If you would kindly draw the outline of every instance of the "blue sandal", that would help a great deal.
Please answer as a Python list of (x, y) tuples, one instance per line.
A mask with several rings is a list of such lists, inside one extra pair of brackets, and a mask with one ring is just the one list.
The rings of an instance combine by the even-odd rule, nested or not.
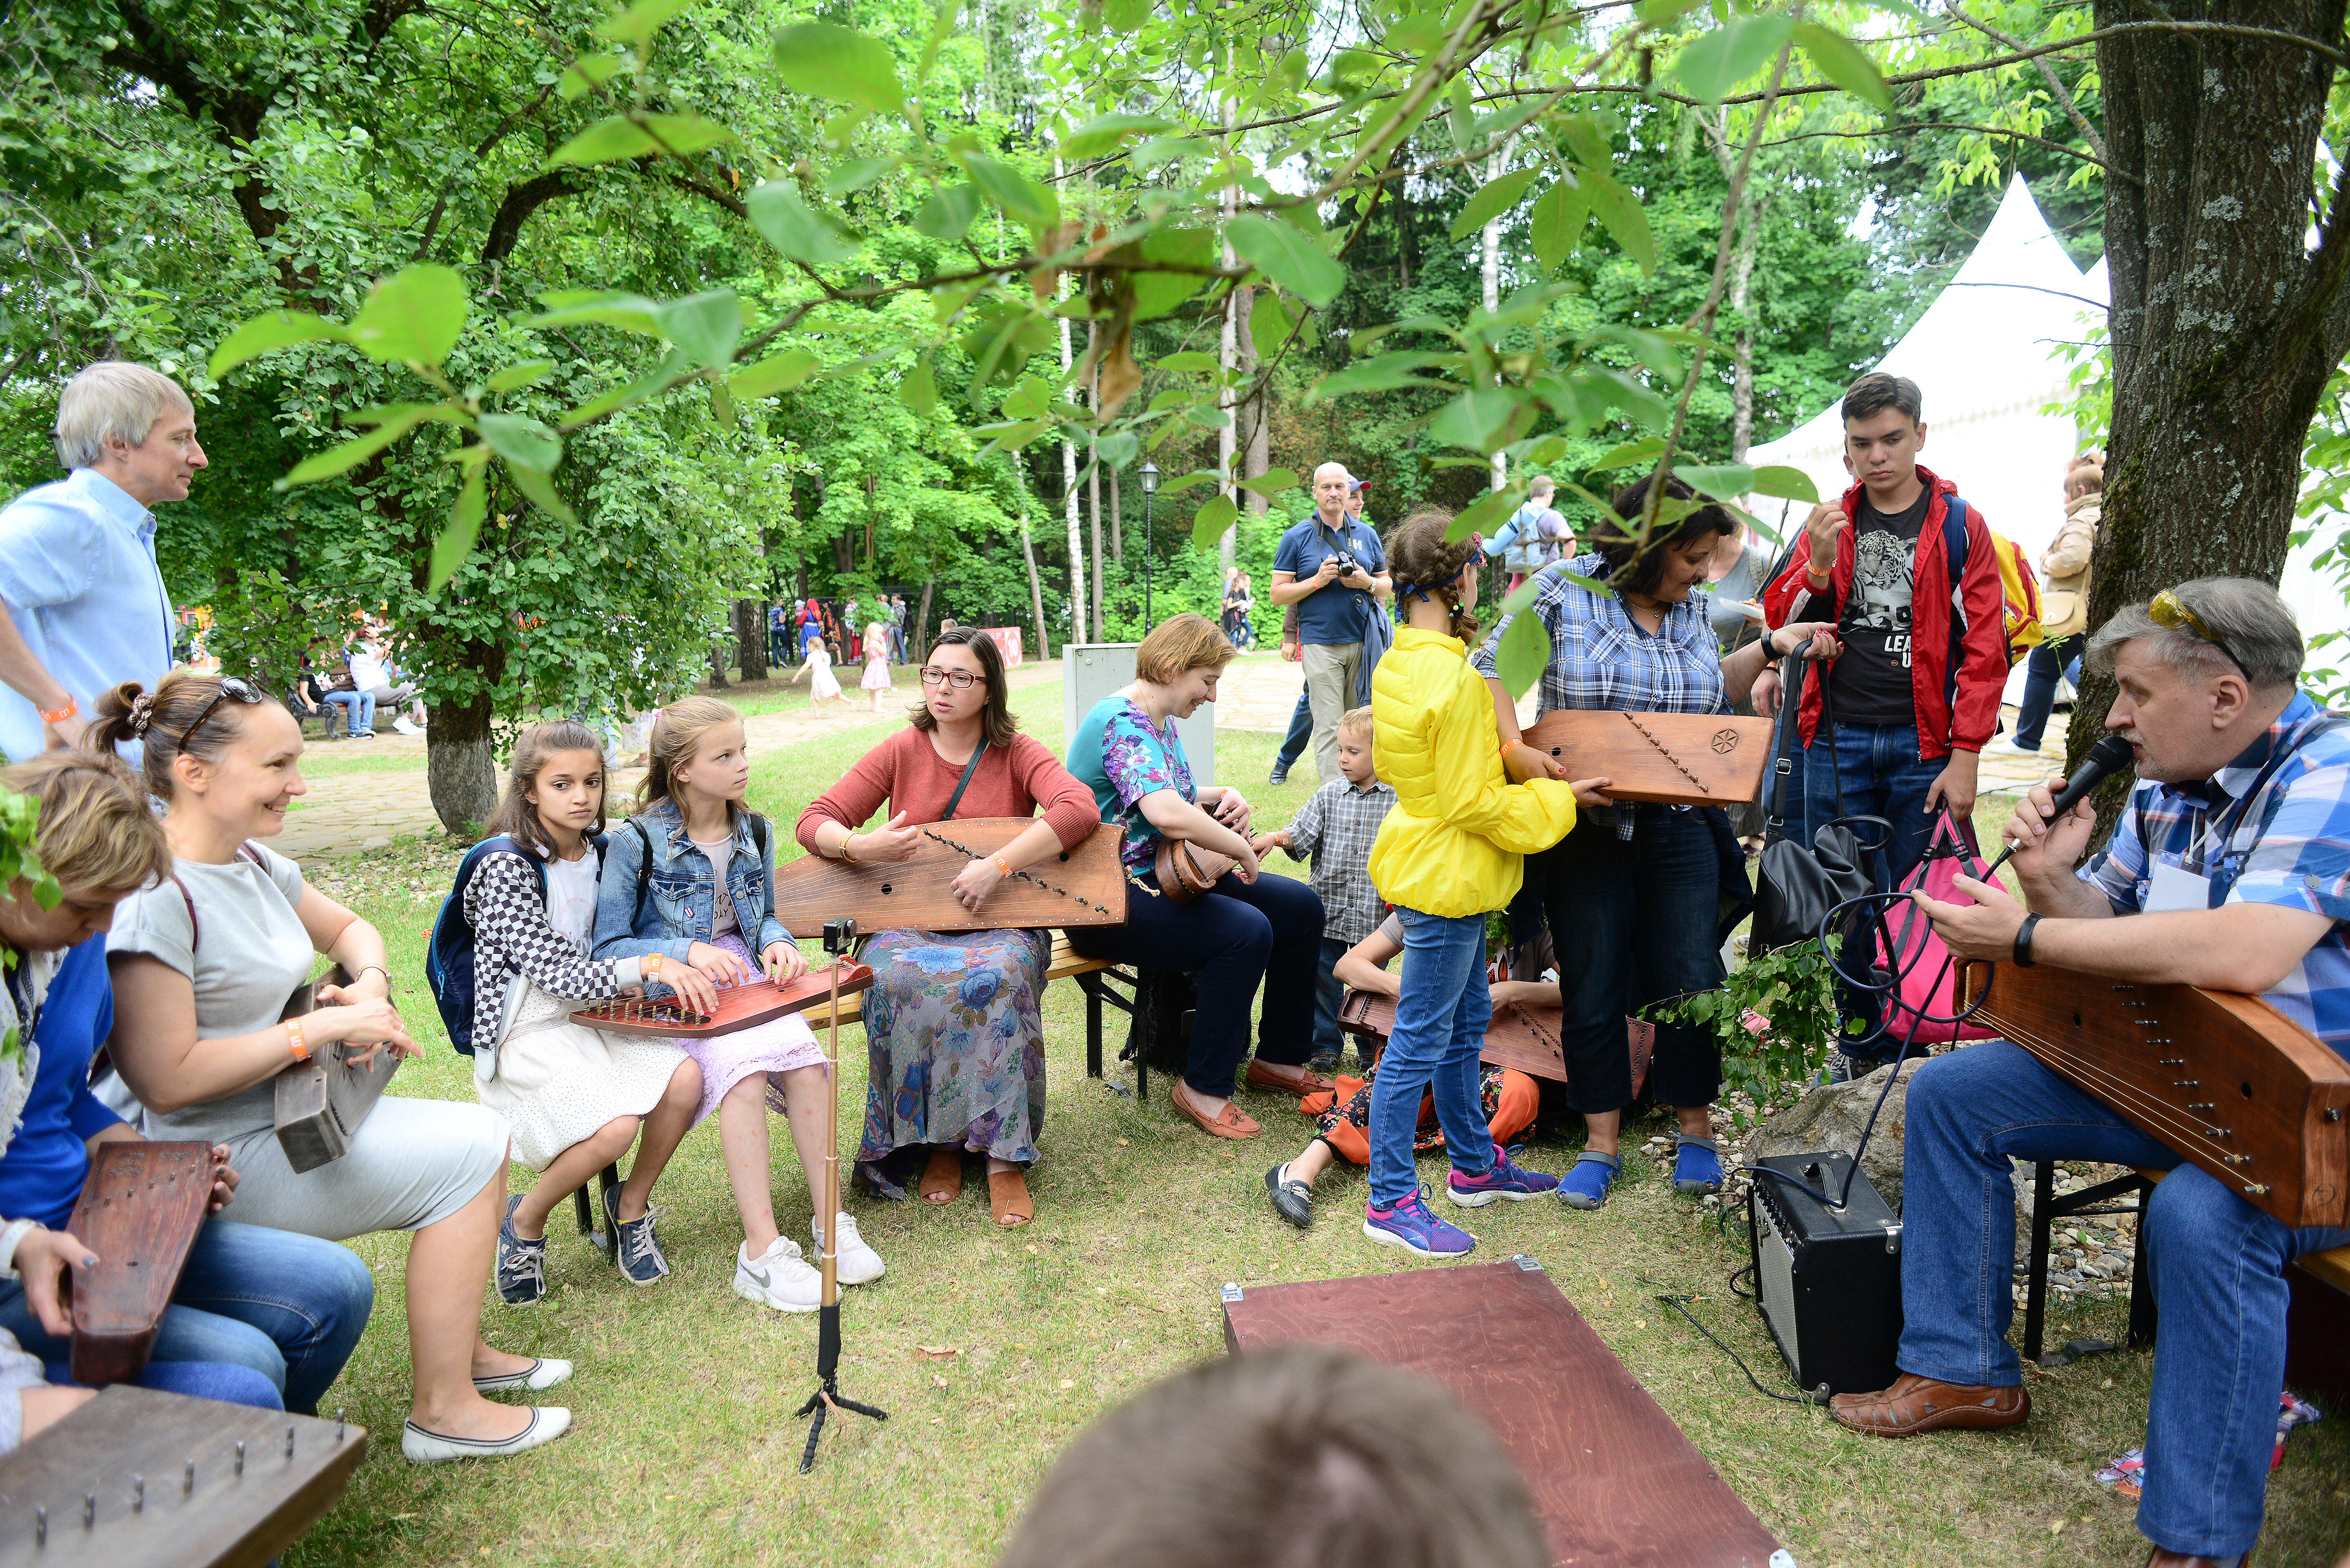
[(1721, 1191), (1723, 1177), (1717, 1140), (1711, 1137), (1696, 1137), (1679, 1135), (1673, 1182), (1675, 1193), (1686, 1196), (1700, 1196)]
[(1557, 1200), (1569, 1208), (1583, 1210), (1595, 1210), (1602, 1207), (1612, 1186), (1621, 1170), (1620, 1157), (1586, 1151), (1556, 1189)]

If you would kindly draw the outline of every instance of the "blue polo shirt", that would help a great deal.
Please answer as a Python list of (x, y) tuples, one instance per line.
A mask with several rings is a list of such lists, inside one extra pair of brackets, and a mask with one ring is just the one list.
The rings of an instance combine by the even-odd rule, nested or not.
[(0, 1157), (0, 1217), (30, 1219), (52, 1230), (64, 1227), (88, 1172), (86, 1140), (123, 1119), (92, 1095), (88, 1085), (91, 1058), (111, 1032), (113, 1014), (106, 958), (107, 936), (99, 933), (69, 950), (47, 991), (32, 1034), (40, 1055), (17, 1130)]
[[(1313, 577), (1327, 556), (1342, 551), (1350, 554), (1366, 573), (1376, 576), (1386, 570), (1384, 553), (1377, 534), (1367, 524), (1351, 519), (1343, 532), (1324, 526), (1318, 514), (1291, 527), (1281, 536), (1273, 570), (1288, 573), (1302, 580)], [(1303, 644), (1346, 644), (1362, 641), (1367, 617), (1378, 612), (1372, 595), (1332, 582), (1297, 603), (1299, 640)]]
[[(155, 556), (153, 514), (94, 469), (81, 468), (61, 481), (27, 491), (0, 511), (0, 599), (30, 650), (78, 702), (84, 718), (92, 715), (99, 693), (129, 680), (153, 690), (171, 667), (175, 619)], [(0, 751), (21, 762), (43, 750), (41, 722), (32, 701), (0, 684)]]

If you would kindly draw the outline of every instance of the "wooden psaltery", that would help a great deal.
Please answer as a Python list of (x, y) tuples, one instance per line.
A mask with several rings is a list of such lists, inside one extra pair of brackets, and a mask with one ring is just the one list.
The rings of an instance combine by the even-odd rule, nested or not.
[(1991, 992), (1978, 1017), (2083, 1090), (2288, 1226), (2344, 1226), (2350, 1216), (2350, 1063), (2259, 998), (2173, 984), (2124, 984), (2046, 965), (1990, 965), (1972, 962), (1961, 971), (1965, 1002)]
[(1081, 843), (1001, 880), (975, 914), (954, 898), (951, 885), (971, 860), (994, 854), (1035, 824), (1035, 818), (960, 818), (920, 827), (921, 846), (910, 859), (889, 864), (851, 864), (811, 855), (779, 868), (774, 879), (777, 918), (793, 932), (814, 932), (832, 919), (853, 918), (859, 932), (906, 929), (950, 930), (1055, 928), (1122, 924), (1126, 919), (1126, 878), (1119, 858), (1124, 835), (1121, 828), (1101, 826)]
[(1560, 761), (1570, 779), (1609, 778), (1607, 794), (1615, 800), (1686, 805), (1726, 805), (1757, 801), (1771, 750), (1773, 721), (1759, 718), (1696, 714), (1557, 710), (1544, 714), (1523, 735), (1524, 743)]
[(76, 1381), (97, 1386), (135, 1377), (149, 1360), (161, 1316), (181, 1278), (195, 1235), (204, 1221), (216, 1169), (210, 1144), (201, 1141), (109, 1141), (100, 1143), (66, 1230), (99, 1259), (96, 1267), (72, 1275), (70, 1370)]
[[(363, 1064), (350, 1059), (371, 1048), (338, 1041), (317, 1048), (311, 1059), (288, 1065), (274, 1081), (274, 1127), (292, 1169), (299, 1174), (323, 1166), (345, 1155), (360, 1125), (374, 1107), (399, 1065), (399, 1054), (388, 1044), (380, 1044)], [(305, 985), (295, 992), (281, 1018), (304, 1016), (315, 1009), (315, 985)], [(348, 979), (338, 966), (319, 983), (348, 984)]]
[[(569, 1021), (601, 1032), (667, 1038), (707, 1038), (741, 1031), (827, 1002), (832, 993), (832, 970), (816, 969), (796, 980), (781, 983), (764, 980), (718, 988), (715, 1013), (704, 1014), (685, 1010), (674, 995), (657, 1001), (623, 998), (573, 1012)], [(838, 990), (844, 996), (871, 987), (875, 975), (869, 965), (842, 964)]]
[[(1512, 1003), (1496, 1007), (1480, 1056), (1483, 1064), (1562, 1083), (1567, 1079), (1561, 1039), (1561, 1009)], [(1350, 988), (1342, 1002), (1339, 1016), (1341, 1029), (1383, 1044), (1392, 1031), (1396, 1009), (1395, 999)], [(1642, 1020), (1626, 1019), (1633, 1091), (1637, 1096), (1644, 1088), (1654, 1045), (1655, 1025)]]

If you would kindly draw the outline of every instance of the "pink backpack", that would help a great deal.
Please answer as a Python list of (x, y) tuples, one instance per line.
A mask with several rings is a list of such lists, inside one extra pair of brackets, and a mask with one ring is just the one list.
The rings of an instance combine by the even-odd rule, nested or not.
[[(1972, 1021), (1956, 1024), (1959, 968), (1929, 921), (1913, 902), (1887, 909), (1877, 940), (1877, 967), (1898, 978), (1894, 990), (1884, 1001), (1888, 1037), (1921, 1047), (1997, 1037), (1997, 1030)], [(1902, 886), (1904, 891), (1921, 889), (1939, 901), (1964, 901), (1952, 884), (1960, 875), (1984, 881), (1987, 867), (1975, 846), (1970, 829), (1962, 831), (1946, 807), (1939, 813), (1924, 857)], [(1994, 877), (1989, 885), (2005, 890)]]

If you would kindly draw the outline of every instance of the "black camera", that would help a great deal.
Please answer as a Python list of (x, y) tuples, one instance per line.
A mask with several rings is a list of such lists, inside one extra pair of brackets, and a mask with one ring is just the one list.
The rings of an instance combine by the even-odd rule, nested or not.
[(1341, 578), (1350, 576), (1359, 569), (1357, 562), (1349, 552), (1335, 552), (1331, 558), (1336, 561), (1338, 565), (1337, 576)]

